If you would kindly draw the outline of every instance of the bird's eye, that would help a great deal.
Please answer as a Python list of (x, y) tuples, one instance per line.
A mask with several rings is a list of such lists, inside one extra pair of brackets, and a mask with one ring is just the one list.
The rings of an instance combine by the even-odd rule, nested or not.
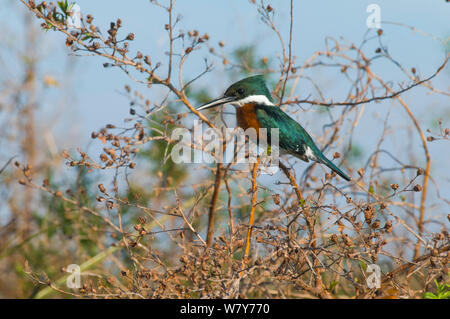
[(237, 90), (238, 94), (242, 95), (243, 93), (244, 95), (244, 89), (240, 88)]

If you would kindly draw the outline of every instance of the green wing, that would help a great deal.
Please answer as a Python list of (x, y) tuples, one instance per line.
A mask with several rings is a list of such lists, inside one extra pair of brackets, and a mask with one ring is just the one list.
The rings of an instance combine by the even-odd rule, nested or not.
[(270, 140), (270, 128), (279, 128), (279, 146), (284, 150), (298, 156), (302, 159), (307, 161), (313, 158), (307, 158), (305, 154), (307, 150), (306, 147), (309, 147), (316, 157), (321, 153), (310, 136), (303, 127), (278, 107), (265, 105), (256, 105), (256, 113), (258, 120), (261, 124), (261, 126), (268, 129), (268, 136)]
[(343, 178), (348, 181), (351, 179), (329, 160), (325, 157), (315, 144), (310, 136), (303, 127), (278, 107), (260, 104), (256, 106), (256, 115), (262, 127), (267, 128), (268, 138), (270, 142), (270, 128), (279, 128), (279, 144), (280, 148), (293, 155), (294, 155), (307, 162), (309, 159), (324, 164)]

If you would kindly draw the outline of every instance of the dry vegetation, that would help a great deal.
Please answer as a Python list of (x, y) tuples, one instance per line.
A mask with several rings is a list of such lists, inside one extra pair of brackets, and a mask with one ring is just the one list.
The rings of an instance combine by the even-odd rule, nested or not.
[[(101, 56), (107, 69), (120, 68), (135, 83), (123, 89), (130, 101), (130, 116), (122, 127), (110, 124), (92, 133), (92, 139), (104, 150), (98, 159), (82, 149), (64, 151), (61, 155), (67, 165), (62, 171), (76, 172), (74, 179), (58, 179), (58, 162), (33, 163), (35, 145), (24, 143), (21, 157), (12, 159), (2, 168), (0, 179), (15, 192), (7, 192), (3, 201), (11, 213), (11, 221), (0, 229), (0, 263), (3, 269), (15, 269), (15, 274), (7, 277), (4, 270), (0, 276), (1, 295), (31, 297), (146, 298), (421, 298), (425, 292), (435, 292), (435, 280), (441, 285), (448, 283), (448, 252), (450, 247), (447, 214), (449, 200), (438, 197), (434, 204), (427, 200), (431, 191), (439, 193), (439, 186), (432, 182), (429, 143), (448, 143), (449, 130), (439, 123), (439, 131), (427, 135), (401, 94), (421, 87), (433, 95), (449, 96), (449, 92), (435, 88), (431, 80), (443, 72), (449, 58), (445, 55), (433, 74), (422, 75), (401, 65), (383, 46), (383, 30), (369, 30), (360, 44), (327, 37), (325, 47), (303, 62), (296, 60), (292, 51), (294, 18), (291, 1), (290, 34), (282, 34), (274, 22), (275, 9), (262, 2), (253, 4), (264, 22), (279, 38), (279, 56), (271, 60), (263, 58), (246, 59), (245, 55), (227, 52), (224, 42), (212, 41), (213, 35), (198, 30), (182, 31), (177, 27), (180, 21), (172, 1), (149, 1), (162, 13), (167, 14), (167, 59), (160, 62), (132, 47), (135, 34), (122, 31), (122, 20), (112, 21), (108, 29), (100, 30), (91, 14), (84, 16), (81, 29), (69, 28), (65, 22), (68, 16), (66, 5), (22, 0), (23, 5), (42, 23), (41, 28), (62, 34), (70, 51), (78, 55)], [(234, 125), (221, 110), (200, 114), (194, 107), (206, 99), (203, 92), (195, 90), (195, 81), (212, 70), (211, 61), (219, 61), (241, 75), (261, 73), (275, 80), (272, 93), (278, 105), (294, 116), (320, 108), (329, 118), (317, 143), (325, 148), (354, 179), (348, 183), (313, 164), (304, 172), (292, 169), (293, 159), (283, 157), (280, 172), (270, 178), (269, 187), (262, 183), (258, 164), (248, 167), (228, 163), (176, 165), (170, 160), (171, 132), (179, 126), (192, 130), (193, 119), (200, 119), (212, 129)], [(363, 167), (351, 167), (352, 137), (365, 111), (372, 106), (393, 107), (383, 101), (403, 110), (403, 124), (409, 126), (410, 138), (418, 138), (420, 146), (411, 150), (411, 161), (401, 161), (398, 150), (384, 148), (384, 142), (396, 134), (389, 112), (378, 132), (365, 132), (379, 136)], [(347, 87), (346, 96), (341, 100), (328, 98), (323, 86), (309, 76), (319, 67), (339, 75)], [(197, 75), (186, 81), (182, 69), (189, 57), (204, 49), (211, 55)], [(70, 264), (79, 264), (83, 272), (81, 290), (66, 288), (64, 268)], [(395, 84), (372, 66), (381, 60), (389, 63), (407, 80)], [(366, 268), (374, 262), (382, 267), (381, 289), (368, 289)], [(316, 98), (298, 98), (299, 81), (311, 81)], [(35, 141), (31, 123), (23, 123), (19, 141)], [(7, 94), (27, 94), (32, 78)], [(148, 101), (145, 92), (157, 88), (162, 93), (158, 100)], [(0, 112), (8, 112), (7, 106), (17, 102), (0, 96)], [(365, 48), (378, 42), (376, 51)]]

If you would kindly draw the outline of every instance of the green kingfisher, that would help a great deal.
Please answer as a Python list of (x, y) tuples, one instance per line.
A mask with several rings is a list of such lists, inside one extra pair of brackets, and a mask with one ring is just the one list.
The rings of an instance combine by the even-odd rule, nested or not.
[(279, 128), (279, 146), (281, 153), (292, 155), (306, 162), (314, 161), (325, 165), (349, 182), (351, 179), (323, 155), (310, 136), (303, 127), (278, 107), (274, 105), (272, 97), (266, 85), (262, 75), (257, 75), (245, 78), (233, 84), (225, 91), (224, 95), (198, 107), (197, 110), (202, 110), (230, 103), (236, 108), (236, 117), (238, 126), (245, 130), (252, 128), (258, 132), (260, 128), (266, 128), (270, 140), (270, 129), (275, 128)]

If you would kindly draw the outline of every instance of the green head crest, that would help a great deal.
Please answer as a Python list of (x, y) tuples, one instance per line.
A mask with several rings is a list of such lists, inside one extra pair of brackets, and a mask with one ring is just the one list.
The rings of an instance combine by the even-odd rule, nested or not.
[(273, 100), (269, 90), (268, 89), (262, 75), (256, 75), (254, 76), (248, 77), (237, 82), (231, 85), (226, 91), (224, 95), (229, 97), (232, 96), (239, 100), (254, 95), (254, 96), (261, 95), (266, 96), (269, 101), (273, 103)]
[(273, 105), (273, 100), (262, 75), (255, 75), (241, 80), (231, 85), (226, 91), (224, 95), (201, 106), (196, 110), (202, 110), (214, 107), (228, 103), (230, 103), (235, 106), (241, 106), (245, 103), (253, 102)]

